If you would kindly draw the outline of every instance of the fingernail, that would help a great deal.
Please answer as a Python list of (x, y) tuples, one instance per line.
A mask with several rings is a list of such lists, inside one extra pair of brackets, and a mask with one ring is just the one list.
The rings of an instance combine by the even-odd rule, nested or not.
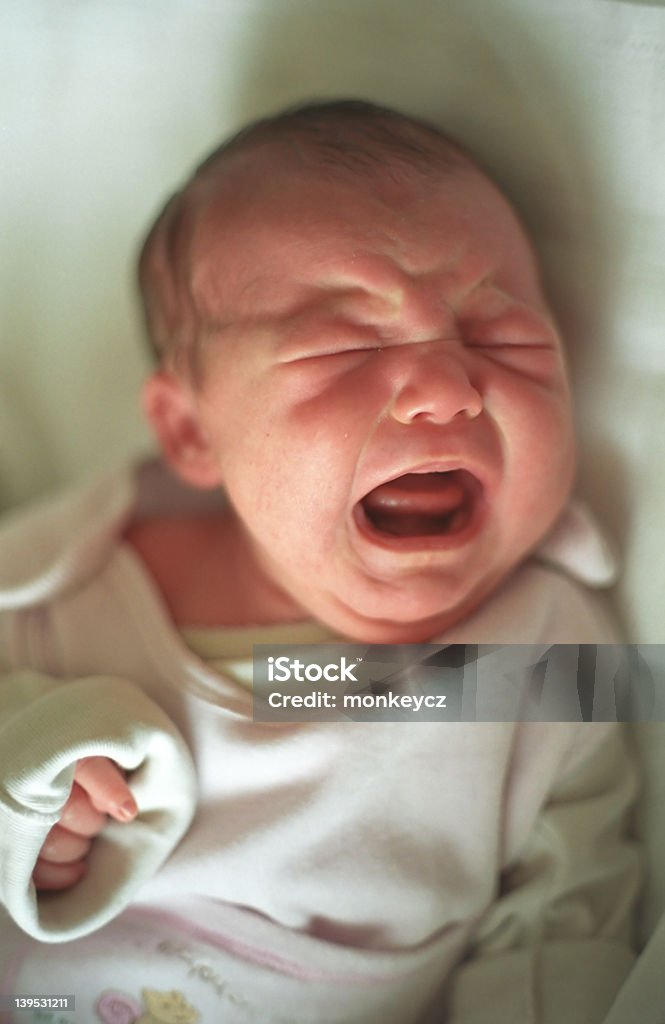
[(136, 815), (138, 811), (137, 805), (133, 799), (128, 799), (121, 804), (116, 806), (116, 813), (118, 817), (125, 821), (132, 820)]

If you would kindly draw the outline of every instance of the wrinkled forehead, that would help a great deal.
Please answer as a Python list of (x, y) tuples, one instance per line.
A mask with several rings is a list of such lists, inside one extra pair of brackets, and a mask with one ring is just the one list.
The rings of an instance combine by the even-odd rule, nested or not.
[(191, 216), (187, 257), (190, 294), (202, 317), (249, 315), (258, 300), (272, 302), (275, 313), (292, 299), (282, 285), (286, 279), (294, 286), (390, 288), (397, 285), (400, 272), (420, 277), (441, 269), (460, 276), (460, 284), (494, 274), (500, 288), (539, 291), (538, 269), (531, 245), (511, 206), (493, 183), (470, 163), (445, 172), (433, 170), (431, 175), (382, 173), (339, 175), (328, 169), (318, 173), (278, 160), (261, 163), (240, 157), (219, 173), (195, 184), (190, 196)]

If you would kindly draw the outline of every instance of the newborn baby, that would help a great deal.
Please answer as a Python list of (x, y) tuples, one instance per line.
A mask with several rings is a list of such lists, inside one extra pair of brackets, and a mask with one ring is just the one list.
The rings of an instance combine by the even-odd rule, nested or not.
[[(384, 1022), (441, 1021), (600, 1021), (631, 964), (630, 927), (637, 863), (624, 826), (635, 785), (619, 728), (608, 723), (318, 723), (287, 727), (254, 723), (243, 662), (265, 638), (402, 643), (577, 644), (615, 640), (603, 606), (582, 584), (601, 585), (612, 576), (605, 550), (588, 515), (569, 502), (575, 463), (570, 394), (560, 335), (544, 295), (532, 246), (510, 203), (464, 150), (431, 126), (365, 103), (342, 102), (302, 108), (251, 126), (211, 155), (161, 213), (142, 251), (140, 277), (157, 367), (145, 384), (144, 407), (170, 471), (125, 471), (75, 503), (63, 515), (70, 547), (49, 552), (38, 569), (0, 582), (15, 721), (30, 704), (35, 734), (45, 725), (34, 707), (74, 687), (85, 704), (85, 676), (106, 674), (99, 699), (122, 707), (123, 722), (139, 720), (172, 743), (167, 750), (118, 724), (118, 752), (63, 739), (77, 782), (43, 848), (33, 878), (46, 897), (2, 895), (16, 920), (41, 941), (75, 940), (88, 965), (76, 991), (101, 1017), (101, 993), (114, 985), (136, 1000), (141, 987), (173, 990), (203, 1020)], [(172, 798), (184, 752), (173, 722), (192, 753), (200, 790), (199, 813), (175, 853), (160, 866), (191, 818), (190, 794), (158, 857), (140, 845)], [(11, 601), (31, 587), (39, 596), (41, 636), (50, 635), (48, 658), (18, 639), (37, 600)], [(45, 948), (34, 941), (20, 970), (44, 986)], [(98, 871), (120, 848), (124, 859), (119, 878)], [(194, 509), (192, 495), (223, 490), (223, 501)], [(87, 850), (109, 811), (121, 822), (136, 815), (136, 821), (108, 826)], [(25, 682), (25, 667), (48, 674), (36, 690)], [(114, 678), (122, 679), (122, 701), (113, 697)], [(114, 761), (136, 774), (126, 782)]]

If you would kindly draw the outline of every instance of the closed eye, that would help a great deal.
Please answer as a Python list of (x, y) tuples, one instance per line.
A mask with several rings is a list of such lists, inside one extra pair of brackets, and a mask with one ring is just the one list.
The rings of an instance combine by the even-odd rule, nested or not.
[(460, 323), (466, 347), (499, 351), (512, 351), (517, 350), (525, 352), (556, 351), (559, 347), (558, 338), (549, 321), (529, 310), (518, 308), (487, 318), (472, 316), (463, 319)]
[(531, 351), (555, 351), (557, 346), (549, 342), (529, 342), (486, 339), (488, 340), (467, 342), (465, 347), (473, 349), (506, 350)]
[(546, 382), (561, 369), (559, 346), (549, 340), (537, 341), (506, 340), (497, 337), (476, 341), (466, 342), (467, 349), (476, 352), (478, 358), (504, 371), (540, 382)]
[(342, 357), (351, 357), (364, 356), (372, 353), (382, 351), (381, 347), (358, 344), (359, 345), (350, 345), (345, 347), (324, 349), (321, 350), (290, 353), (284, 355), (280, 358), (279, 362), (283, 364), (300, 363), (326, 359), (338, 359)]

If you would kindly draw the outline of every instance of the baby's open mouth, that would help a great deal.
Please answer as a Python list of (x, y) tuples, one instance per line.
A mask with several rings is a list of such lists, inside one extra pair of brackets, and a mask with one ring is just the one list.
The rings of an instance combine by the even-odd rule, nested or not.
[(360, 503), (368, 524), (381, 534), (396, 537), (433, 537), (452, 536), (465, 530), (471, 520), (480, 495), (481, 485), (475, 476), (466, 470), (458, 469), (445, 472), (409, 473), (380, 485), (367, 494)]

